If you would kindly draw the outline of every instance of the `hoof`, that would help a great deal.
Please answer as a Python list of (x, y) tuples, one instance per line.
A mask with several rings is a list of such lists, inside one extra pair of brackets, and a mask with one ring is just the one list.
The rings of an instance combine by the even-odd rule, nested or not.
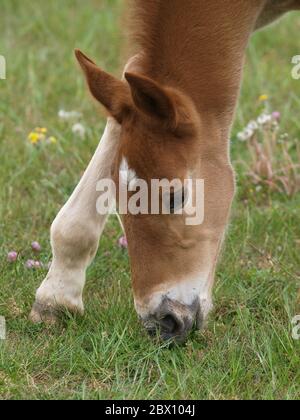
[(54, 324), (61, 320), (64, 314), (71, 314), (83, 316), (84, 314), (84, 310), (83, 305), (74, 306), (70, 305), (58, 305), (54, 306), (53, 304), (47, 303), (49, 304), (36, 302), (35, 303), (29, 316), (30, 321), (36, 324), (44, 323), (49, 324)]
[(61, 311), (58, 309), (56, 309), (49, 305), (43, 304), (36, 302), (33, 306), (32, 310), (29, 316), (29, 320), (35, 324), (45, 323), (50, 325), (53, 324), (57, 323), (59, 319)]

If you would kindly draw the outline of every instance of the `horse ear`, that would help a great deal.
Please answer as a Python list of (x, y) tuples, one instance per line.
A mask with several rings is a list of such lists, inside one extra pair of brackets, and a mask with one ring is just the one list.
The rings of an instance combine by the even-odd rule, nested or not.
[(100, 68), (89, 58), (79, 50), (75, 50), (76, 57), (84, 73), (91, 93), (96, 100), (101, 103), (112, 116), (120, 123), (122, 123), (123, 118), (130, 105), (130, 96), (128, 88), (125, 83), (105, 72)]
[(125, 77), (130, 87), (133, 100), (137, 108), (139, 109), (149, 116), (155, 117), (166, 122), (170, 126), (175, 128), (177, 124), (177, 115), (175, 102), (171, 92), (153, 80), (147, 77), (133, 73), (129, 73), (125, 73)]

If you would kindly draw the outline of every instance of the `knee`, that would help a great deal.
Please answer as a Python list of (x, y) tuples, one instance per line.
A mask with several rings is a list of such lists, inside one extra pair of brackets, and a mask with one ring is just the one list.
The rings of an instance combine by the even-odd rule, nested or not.
[(63, 215), (58, 215), (51, 227), (51, 242), (54, 253), (59, 253), (64, 257), (80, 258), (92, 257), (96, 252), (98, 245), (98, 236), (94, 228), (90, 225), (89, 221), (82, 221), (74, 220), (70, 217)]

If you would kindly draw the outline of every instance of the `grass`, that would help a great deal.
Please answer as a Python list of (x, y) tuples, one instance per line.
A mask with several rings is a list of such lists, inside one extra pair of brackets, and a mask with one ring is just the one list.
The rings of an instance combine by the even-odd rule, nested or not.
[[(56, 327), (35, 326), (26, 321), (36, 290), (45, 272), (26, 270), (21, 262), (11, 265), (6, 262), (6, 253), (12, 249), (20, 251), (23, 261), (30, 257), (28, 244), (37, 239), (43, 244), (42, 260), (46, 262), (51, 259), (48, 230), (52, 220), (75, 186), (93, 153), (105, 123), (88, 98), (82, 77), (74, 61), (72, 50), (77, 46), (86, 51), (108, 70), (118, 71), (122, 35), (118, 32), (121, 0), (64, 0), (40, 1), (2, 0), (0, 52), (7, 60), (7, 81), (0, 81), (1, 100), (0, 105), (0, 312), (7, 320), (7, 340), (0, 343), (0, 399), (7, 399), (220, 399), (300, 399), (299, 343), (291, 338), (291, 320), (300, 310), (295, 304), (299, 285), (300, 196), (288, 197), (273, 193), (264, 198), (256, 191), (239, 161), (247, 158), (247, 147), (235, 140), (237, 131), (254, 116), (258, 95), (267, 93), (274, 108), (282, 113), (282, 127), (293, 137), (300, 138), (300, 82), (291, 79), (291, 57), (299, 53), (300, 16), (296, 14), (283, 20), (279, 25), (256, 35), (249, 48), (244, 85), (233, 136), (232, 152), (238, 173), (238, 193), (226, 244), (218, 271), (215, 292), (215, 310), (207, 330), (192, 335), (185, 346), (167, 349), (150, 341), (140, 326), (133, 307), (127, 254), (115, 245), (121, 233), (117, 221), (112, 218), (105, 232), (96, 261), (89, 270), (85, 293), (86, 315), (81, 319), (71, 317)], [(83, 141), (73, 136), (69, 125), (58, 120), (57, 113), (61, 108), (83, 112), (82, 120), (88, 127), (88, 137)], [(36, 149), (27, 144), (26, 137), (37, 126), (46, 126), (58, 139), (58, 144)]]

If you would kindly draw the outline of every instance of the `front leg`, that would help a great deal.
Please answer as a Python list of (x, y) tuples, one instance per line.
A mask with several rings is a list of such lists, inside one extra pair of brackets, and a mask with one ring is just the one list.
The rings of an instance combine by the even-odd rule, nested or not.
[(86, 277), (86, 270), (95, 257), (98, 247), (100, 238), (106, 222), (107, 217), (97, 213), (96, 204), (99, 194), (96, 189), (97, 182), (102, 179), (111, 178), (112, 165), (116, 156), (117, 146), (119, 141), (121, 128), (116, 121), (109, 118), (103, 137), (95, 154), (82, 179), (67, 203), (58, 214), (51, 228), (51, 242), (53, 254), (53, 260), (48, 274), (36, 294), (36, 300), (29, 318), (34, 322), (50, 321), (55, 320), (57, 311), (63, 308), (75, 313), (83, 314), (84, 308), (82, 296)]

